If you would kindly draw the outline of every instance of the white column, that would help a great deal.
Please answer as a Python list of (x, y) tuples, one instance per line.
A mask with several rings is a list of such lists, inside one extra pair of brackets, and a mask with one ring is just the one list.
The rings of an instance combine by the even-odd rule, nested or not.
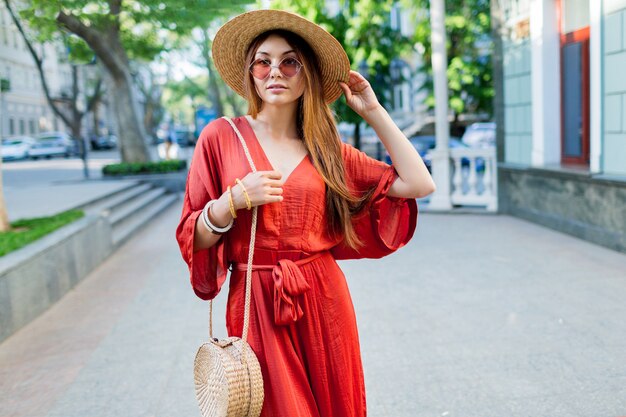
[(450, 196), (450, 158), (448, 145), (449, 137), (448, 106), (447, 66), (446, 37), (444, 18), (445, 14), (445, 0), (431, 0), (430, 5), (432, 60), (434, 84), (436, 127), (436, 147), (432, 152), (432, 169), (433, 179), (436, 185), (436, 190), (430, 200), (429, 208), (436, 210), (448, 210), (452, 208)]
[(560, 44), (555, 1), (531, 0), (530, 14), (531, 59), (532, 129), (532, 142), (531, 163), (534, 167), (560, 163), (561, 153), (561, 108), (560, 99), (561, 95), (560, 82)]
[(602, 39), (602, 2), (589, 1), (590, 25), (590, 87), (590, 173), (602, 173), (601, 159), (602, 155), (602, 117), (601, 119), (603, 105), (602, 76)]

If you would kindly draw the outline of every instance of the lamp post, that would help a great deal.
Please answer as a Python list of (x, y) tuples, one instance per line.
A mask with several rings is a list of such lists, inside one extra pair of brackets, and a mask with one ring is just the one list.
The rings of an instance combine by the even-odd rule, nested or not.
[(432, 168), (433, 178), (437, 188), (430, 201), (430, 208), (436, 210), (450, 210), (452, 206), (450, 196), (450, 164), (449, 141), (448, 100), (446, 39), (445, 24), (445, 0), (431, 0), (430, 5), (432, 61), (434, 84), (436, 127), (436, 146), (432, 153)]

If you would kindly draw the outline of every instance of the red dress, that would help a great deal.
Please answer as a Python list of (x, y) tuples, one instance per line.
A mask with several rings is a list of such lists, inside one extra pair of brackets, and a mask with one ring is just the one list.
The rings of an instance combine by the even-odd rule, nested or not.
[[(353, 220), (357, 232), (366, 245), (358, 252), (343, 245), (338, 238), (332, 239), (326, 232), (325, 184), (307, 155), (289, 176), (283, 186), (284, 201), (259, 206), (253, 267), (250, 325), (248, 341), (259, 359), (264, 380), (265, 397), (262, 417), (360, 417), (366, 415), (365, 388), (354, 309), (344, 276), (335, 259), (380, 258), (405, 245), (412, 237), (416, 227), (418, 210), (415, 199), (394, 198), (386, 195), (397, 174), (392, 166), (369, 157), (352, 146), (341, 143), (347, 186), (356, 194), (364, 192), (372, 185), (376, 190), (366, 209)], [(230, 268), (231, 272), (226, 319), (228, 335), (242, 336), (245, 274), (250, 237), (252, 210), (240, 210), (232, 228), (213, 247), (193, 252), (195, 222), (207, 201), (218, 198), (238, 178), (242, 179), (251, 169), (240, 142), (227, 120), (217, 119), (205, 127), (196, 146), (188, 177), (182, 215), (175, 234), (182, 254), (190, 269), (192, 289), (199, 298), (207, 300), (217, 296)], [(246, 117), (232, 119), (244, 137), (257, 170), (273, 170)]]

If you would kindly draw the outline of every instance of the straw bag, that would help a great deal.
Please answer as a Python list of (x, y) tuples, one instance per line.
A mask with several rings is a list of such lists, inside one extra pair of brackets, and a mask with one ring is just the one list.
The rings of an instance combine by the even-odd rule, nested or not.
[[(257, 221), (257, 207), (254, 206), (252, 216), (252, 223), (248, 262), (246, 275), (245, 306), (242, 338), (230, 337), (220, 340), (213, 338), (212, 321), (212, 301), (210, 301), (209, 333), (210, 339), (199, 348), (194, 361), (194, 374), (196, 395), (203, 417), (258, 417), (261, 412), (264, 397), (263, 382), (260, 366), (257, 358), (247, 342), (250, 309), (252, 265)], [(229, 118), (223, 117), (231, 124), (243, 146), (252, 170), (256, 173), (256, 169), (244, 140), (237, 128)]]

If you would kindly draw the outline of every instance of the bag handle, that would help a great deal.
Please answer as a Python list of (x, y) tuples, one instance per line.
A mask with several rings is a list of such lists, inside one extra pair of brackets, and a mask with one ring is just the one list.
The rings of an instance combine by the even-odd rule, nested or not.
[[(246, 275), (246, 282), (244, 312), (244, 319), (242, 335), (241, 339), (246, 343), (249, 325), (249, 319), (251, 298), (252, 266), (256, 231), (258, 206), (253, 207), (252, 218), (251, 234)], [(247, 158), (253, 172), (257, 171), (256, 167), (253, 161), (246, 143), (241, 134), (231, 119), (225, 116), (221, 117), (228, 122), (234, 130), (242, 145)], [(212, 320), (212, 300), (210, 300), (209, 334), (211, 339), (213, 339)]]

